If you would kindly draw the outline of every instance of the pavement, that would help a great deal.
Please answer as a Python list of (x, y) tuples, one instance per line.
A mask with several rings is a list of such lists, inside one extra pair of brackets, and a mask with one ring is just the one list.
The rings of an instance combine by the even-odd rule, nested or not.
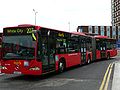
[(114, 73), (113, 77), (112, 86), (112, 90), (120, 90), (120, 61), (118, 62), (116, 62), (115, 65)]
[[(112, 88), (111, 90), (120, 90), (120, 60), (119, 58), (119, 61), (115, 62), (115, 65), (113, 75)], [(120, 58), (120, 50), (118, 50), (118, 55), (116, 55)]]

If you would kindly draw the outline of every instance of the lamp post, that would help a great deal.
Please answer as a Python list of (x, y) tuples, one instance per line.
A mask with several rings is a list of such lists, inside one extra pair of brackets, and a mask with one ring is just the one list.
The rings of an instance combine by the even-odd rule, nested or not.
[(70, 31), (70, 21), (68, 22), (69, 28), (69, 33)]
[(35, 16), (35, 26), (36, 24), (36, 16), (38, 12), (34, 9), (33, 9)]

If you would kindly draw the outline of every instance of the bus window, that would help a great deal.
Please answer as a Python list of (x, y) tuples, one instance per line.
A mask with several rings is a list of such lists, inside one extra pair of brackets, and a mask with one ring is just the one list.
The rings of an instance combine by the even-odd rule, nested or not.
[(106, 41), (102, 40), (98, 40), (100, 41), (96, 41), (96, 49), (99, 50), (106, 50)]
[(68, 48), (68, 53), (75, 53), (79, 51), (79, 45), (76, 43), (79, 43), (78, 37), (77, 36), (73, 36), (69, 39), (68, 43), (68, 47), (67, 50)]
[(50, 61), (49, 60), (51, 67), (53, 65), (54, 67), (55, 61), (55, 37), (54, 39), (51, 35), (51, 38), (50, 36), (48, 40), (49, 44), (49, 59)]
[(99, 41), (96, 41), (96, 48), (97, 50), (101, 50), (101, 46)]
[(56, 41), (56, 53), (60, 54), (65, 53), (66, 53), (66, 48), (67, 44), (66, 43), (66, 39), (58, 38)]
[(88, 38), (87, 37), (86, 44), (86, 48), (88, 51), (92, 51), (92, 39)]
[(48, 55), (47, 50), (48, 50), (47, 43), (47, 37), (42, 37), (42, 54), (41, 52), (42, 56), (42, 60), (44, 65), (46, 65), (48, 62), (48, 58), (47, 53)]
[(3, 53), (3, 58), (5, 59), (9, 59), (13, 58), (17, 59), (15, 58), (20, 59), (27, 59), (25, 58), (29, 59), (33, 59), (34, 57), (35, 45), (35, 41), (32, 40), (32, 36), (30, 35), (21, 35), (17, 36), (13, 35), (15, 36), (3, 36), (3, 48), (4, 52)]

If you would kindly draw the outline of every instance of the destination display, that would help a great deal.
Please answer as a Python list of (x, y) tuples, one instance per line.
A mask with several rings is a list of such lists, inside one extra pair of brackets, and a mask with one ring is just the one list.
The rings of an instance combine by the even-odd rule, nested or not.
[(4, 35), (24, 35), (31, 34), (33, 32), (34, 28), (35, 27), (14, 27), (12, 28), (4, 28), (3, 31)]

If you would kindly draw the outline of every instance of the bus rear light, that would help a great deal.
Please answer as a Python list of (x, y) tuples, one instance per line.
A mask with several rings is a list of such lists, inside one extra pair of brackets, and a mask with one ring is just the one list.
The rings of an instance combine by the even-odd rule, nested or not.
[(38, 67), (33, 67), (28, 70), (36, 70), (36, 71), (41, 69)]
[(24, 66), (29, 66), (29, 62), (25, 61), (24, 62)]
[(1, 66), (1, 69), (6, 70), (8, 69), (4, 66)]

